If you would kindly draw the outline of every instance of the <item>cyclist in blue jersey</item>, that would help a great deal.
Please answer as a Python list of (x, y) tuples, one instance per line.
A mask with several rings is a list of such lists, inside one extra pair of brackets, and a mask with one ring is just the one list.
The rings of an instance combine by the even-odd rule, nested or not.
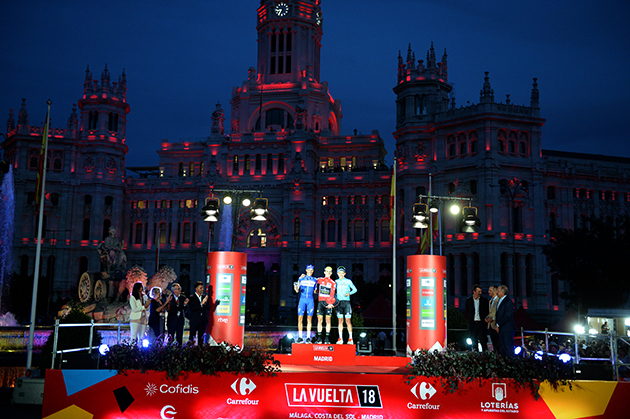
[(346, 268), (340, 265), (337, 270), (338, 279), (336, 282), (337, 299), (339, 303), (336, 309), (338, 320), (339, 338), (336, 344), (343, 344), (343, 322), (344, 316), (347, 325), (349, 337), (347, 343), (353, 345), (352, 325), (351, 321), (352, 313), (352, 309), (350, 301), (350, 295), (356, 293), (357, 289), (349, 278), (345, 278)]
[(314, 311), (314, 307), (313, 292), (316, 285), (317, 281), (312, 275), (314, 271), (314, 266), (310, 264), (306, 266), (306, 275), (302, 275), (297, 282), (294, 282), (294, 289), (296, 293), (300, 292), (300, 296), (298, 306), (298, 338), (296, 343), (304, 343), (302, 336), (304, 314), (306, 313), (307, 317), (307, 324), (306, 343), (311, 343), (312, 318)]

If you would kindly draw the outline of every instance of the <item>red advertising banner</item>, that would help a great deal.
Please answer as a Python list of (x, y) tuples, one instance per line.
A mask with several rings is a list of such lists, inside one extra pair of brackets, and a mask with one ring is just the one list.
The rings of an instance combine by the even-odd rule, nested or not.
[(244, 339), (245, 310), (247, 274), (247, 257), (246, 253), (221, 251), (208, 253), (207, 271), (213, 294), (211, 297), (212, 301), (219, 300), (219, 303), (209, 317), (208, 331), (216, 342), (226, 341), (233, 345), (243, 347)]
[(522, 389), (509, 380), (476, 380), (467, 384), (452, 395), (443, 389), (438, 378), (417, 377), (408, 384), (402, 374), (316, 373), (280, 373), (274, 377), (265, 377), (248, 374), (223, 374), (219, 376), (204, 376), (198, 373), (185, 373), (177, 380), (169, 380), (164, 372), (146, 372), (130, 371), (125, 374), (95, 370), (48, 370), (46, 375), (43, 410), (43, 418), (159, 418), (164, 419), (195, 418), (314, 418), (347, 419), (425, 418), (556, 418), (575, 419), (588, 417), (627, 418), (627, 401), (630, 397), (630, 383), (584, 381), (574, 382), (572, 391), (563, 386), (558, 392), (543, 384), (541, 388), (541, 397), (536, 401), (530, 391)]
[(409, 255), (407, 259), (407, 268), (405, 272), (407, 324), (407, 355), (409, 356), (418, 349), (432, 350), (436, 349), (441, 350), (446, 344), (446, 315), (444, 303), (444, 298), (446, 275), (446, 260), (445, 256), (429, 255)]

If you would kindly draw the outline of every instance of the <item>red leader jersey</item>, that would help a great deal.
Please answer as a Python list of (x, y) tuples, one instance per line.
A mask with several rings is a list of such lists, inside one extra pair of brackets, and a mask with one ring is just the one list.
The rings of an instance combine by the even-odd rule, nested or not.
[(317, 281), (319, 290), (318, 295), (318, 301), (324, 301), (329, 304), (334, 304), (336, 301), (336, 282), (332, 278), (320, 277)]

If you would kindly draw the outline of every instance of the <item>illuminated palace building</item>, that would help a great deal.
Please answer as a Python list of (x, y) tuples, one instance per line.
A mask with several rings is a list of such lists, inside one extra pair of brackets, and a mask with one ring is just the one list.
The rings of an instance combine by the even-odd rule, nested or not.
[[(233, 238), (229, 249), (248, 253), (248, 314), (251, 321), (280, 319), (293, 313), (296, 301), (292, 283), (307, 263), (314, 263), (319, 274), (326, 265), (346, 265), (350, 278), (372, 281), (392, 279), (392, 245), (390, 241), (390, 213), (391, 163), (386, 166), (384, 141), (376, 130), (371, 135), (341, 135), (341, 104), (330, 95), (328, 83), (320, 79), (320, 53), (322, 34), (320, 0), (263, 0), (258, 9), (258, 66), (249, 68), (246, 80), (232, 90), (230, 125), (224, 126), (224, 113), (219, 103), (212, 114), (212, 130), (204, 142), (161, 142), (158, 167), (125, 168), (126, 143), (125, 133), (130, 107), (126, 102), (127, 82), (124, 73), (113, 83), (107, 68), (96, 81), (88, 69), (77, 109), (71, 111), (66, 128), (51, 128), (47, 177), (42, 275), (52, 280), (54, 292), (70, 292), (83, 272), (100, 270), (99, 256), (95, 249), (112, 225), (125, 243), (129, 265), (142, 265), (150, 276), (155, 270), (157, 247), (160, 242), (159, 263), (173, 267), (188, 294), (192, 283), (204, 278), (207, 249), (218, 250)], [(412, 221), (414, 203), (429, 192), (430, 173), (433, 195), (470, 198), (481, 222), (477, 233), (462, 233), (461, 217), (442, 211), (442, 253), (447, 257), (449, 305), (461, 307), (473, 284), (507, 284), (516, 301), (540, 319), (564, 308), (559, 296), (564, 287), (550, 275), (542, 248), (554, 228), (576, 228), (590, 215), (613, 217), (628, 213), (630, 159), (542, 150), (539, 92), (534, 78), (529, 106), (497, 101), (486, 73), (478, 103), (458, 108), (450, 98), (446, 51), (438, 61), (432, 44), (424, 60), (417, 60), (411, 48), (397, 61), (395, 132), (397, 167), (397, 283), (403, 288), (406, 256), (419, 251), (419, 237)], [(14, 170), (16, 215), (14, 243), (15, 273), (33, 276), (38, 209), (33, 203), (43, 127), (29, 125), (26, 106), (23, 102), (16, 121), (10, 113), (3, 151)], [(260, 191), (269, 204), (265, 222), (251, 221), (250, 209), (235, 206), (236, 215), (221, 203), (218, 223), (205, 223), (199, 213), (209, 196), (224, 197), (222, 190)], [(441, 251), (437, 240), (433, 253)]]

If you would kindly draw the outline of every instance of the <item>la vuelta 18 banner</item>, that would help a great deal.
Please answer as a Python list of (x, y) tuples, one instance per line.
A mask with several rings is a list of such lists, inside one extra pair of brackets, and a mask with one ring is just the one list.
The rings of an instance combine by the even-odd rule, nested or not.
[(314, 373), (280, 373), (275, 377), (229, 374), (206, 376), (196, 373), (183, 374), (178, 380), (169, 380), (163, 372), (143, 372), (131, 371), (121, 375), (111, 371), (60, 370), (48, 370), (46, 374), (43, 409), (43, 418), (57, 419), (108, 418), (145, 418), (168, 419), (211, 418), (289, 418), (371, 419), (394, 418), (565, 418), (628, 418), (627, 401), (630, 397), (630, 383), (584, 381), (574, 382), (572, 391), (563, 386), (558, 392), (543, 384), (540, 398), (536, 401), (531, 393), (516, 386), (510, 381), (476, 380), (465, 385), (453, 394), (443, 391), (439, 378), (419, 377), (406, 384), (404, 375), (394, 374)]

